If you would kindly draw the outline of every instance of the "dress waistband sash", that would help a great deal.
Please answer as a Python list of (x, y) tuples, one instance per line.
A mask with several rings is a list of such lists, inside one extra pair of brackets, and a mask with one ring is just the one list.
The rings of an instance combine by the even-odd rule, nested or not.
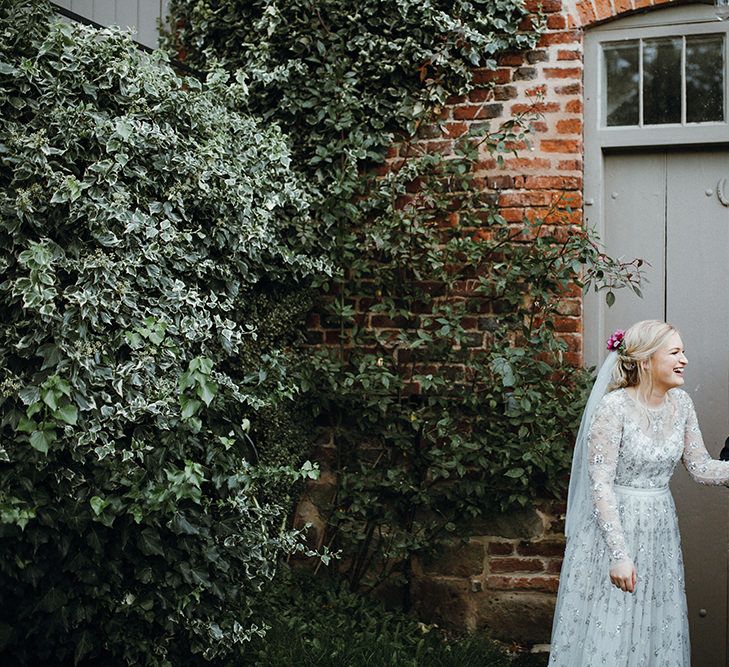
[(665, 494), (669, 492), (669, 488), (668, 486), (653, 488), (647, 488), (626, 486), (614, 484), (615, 491), (623, 495), (644, 496), (656, 496)]

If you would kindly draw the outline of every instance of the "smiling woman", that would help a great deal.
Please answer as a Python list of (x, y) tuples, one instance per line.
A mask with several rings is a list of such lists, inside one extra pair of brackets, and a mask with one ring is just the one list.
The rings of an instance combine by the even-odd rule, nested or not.
[[(666, 392), (672, 388), (683, 384), (683, 370), (688, 361), (684, 354), (684, 349), (680, 334), (669, 325), (650, 321), (638, 322), (630, 331), (631, 335), (627, 342), (623, 339), (617, 350), (619, 358), (624, 362), (616, 365), (614, 388), (627, 387), (630, 395), (650, 407), (660, 407), (666, 399)], [(644, 349), (634, 344), (629, 354), (625, 350), (626, 346), (631, 342), (634, 336), (640, 338), (641, 334), (653, 340), (656, 329), (661, 332), (653, 344)]]
[(653, 408), (661, 407), (666, 399), (666, 392), (673, 388), (684, 384), (683, 372), (688, 361), (684, 353), (684, 346), (678, 331), (673, 331), (666, 341), (653, 355), (648, 361), (641, 362), (641, 366), (647, 376), (647, 385), (641, 390), (642, 382), (639, 386), (626, 389), (635, 400), (642, 402), (646, 405)]
[(550, 666), (583, 667), (599, 664), (641, 665), (650, 664), (683, 667), (691, 664), (682, 557), (676, 510), (667, 484), (680, 458), (695, 481), (701, 484), (718, 485), (729, 483), (729, 463), (712, 459), (705, 449), (691, 398), (682, 388), (687, 360), (680, 335), (670, 324), (651, 320), (636, 323), (624, 333), (616, 332), (608, 343), (610, 353), (599, 374), (586, 409), (575, 448), (567, 516), (567, 548), (561, 576), (553, 630)]

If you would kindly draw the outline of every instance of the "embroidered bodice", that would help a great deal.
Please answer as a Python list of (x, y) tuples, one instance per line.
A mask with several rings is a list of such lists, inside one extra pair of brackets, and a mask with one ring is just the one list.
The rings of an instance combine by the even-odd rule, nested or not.
[(604, 397), (596, 410), (588, 436), (588, 468), (594, 504), (594, 513), (610, 551), (612, 562), (630, 558), (621, 525), (614, 485), (647, 489), (666, 487), (677, 463), (680, 458), (694, 480), (702, 484), (718, 485), (729, 483), (729, 463), (712, 459), (704, 446), (692, 400), (685, 391), (677, 388), (669, 391), (662, 406), (654, 409), (642, 405), (624, 389), (615, 390)]

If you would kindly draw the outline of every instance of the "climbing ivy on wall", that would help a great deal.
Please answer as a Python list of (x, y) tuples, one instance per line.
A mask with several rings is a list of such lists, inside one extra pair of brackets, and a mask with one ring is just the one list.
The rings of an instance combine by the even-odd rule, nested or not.
[[(571, 434), (577, 425), (589, 374), (562, 360), (567, 347), (554, 330), (562, 295), (577, 286), (613, 289), (637, 286), (640, 274), (638, 263), (621, 264), (602, 254), (594, 236), (563, 223), (570, 202), (558, 202), (545, 218), (512, 228), (498, 213), (476, 172), (479, 156), (488, 153), (497, 159), (528, 140), (529, 116), (477, 126), (447, 155), (424, 153), (417, 140), (424, 125), (437, 127), (439, 114), (448, 97), (470, 91), (473, 67), (494, 68), (499, 52), (533, 47), (540, 32), (539, 16), (530, 18), (519, 0), (462, 2), (372, 0), (354, 5), (343, 0), (227, 3), (208, 0), (175, 0), (170, 4), (177, 28), (169, 40), (170, 50), (201, 70), (222, 63), (250, 87), (245, 109), (279, 124), (289, 139), (295, 168), (305, 175), (316, 224), (308, 231), (337, 268), (333, 277), (322, 282), (312, 322), (321, 324), (329, 339), (312, 352), (310, 394), (325, 433), (333, 435), (336, 484), (323, 508), (328, 521), (326, 543), (343, 550), (346, 574), (353, 588), (373, 587), (394, 576), (409, 578), (413, 557), (462, 532), (479, 516), (525, 504), (539, 495), (563, 495)], [(399, 150), (387, 170), (378, 169), (394, 145)]]
[[(566, 345), (554, 328), (562, 306), (558, 295), (590, 282), (604, 287), (637, 286), (638, 266), (618, 264), (604, 255), (588, 233), (538, 221), (513, 229), (495, 211), (482, 207), (482, 191), (473, 175), (477, 157), (467, 144), (457, 161), (434, 160), (415, 189), (409, 175), (397, 185), (400, 173), (387, 178), (408, 204), (391, 199), (390, 206), (371, 223), (353, 230), (344, 277), (329, 305), (340, 324), (339, 345), (316, 354), (313, 393), (336, 448), (337, 486), (328, 500), (328, 544), (346, 549), (347, 574), (352, 588), (375, 587), (396, 575), (409, 579), (412, 555), (432, 552), (440, 543), (474, 531), (479, 518), (525, 505), (539, 497), (563, 496), (573, 434), (578, 426), (590, 373), (565, 361)], [(459, 208), (453, 212), (451, 193), (458, 192)], [(555, 223), (561, 214), (556, 209), (548, 214)]]
[(340, 266), (344, 260), (339, 254), (351, 229), (359, 221), (378, 215), (369, 196), (374, 181), (366, 176), (368, 167), (382, 163), (395, 138), (412, 135), (420, 125), (430, 120), (451, 94), (469, 90), (474, 66), (495, 67), (497, 54), (505, 50), (534, 46), (538, 33), (516, 28), (527, 15), (519, 0), (463, 1), (368, 0), (354, 4), (338, 0), (254, 0), (250, 2), (225, 3), (212, 0), (172, 0), (169, 10), (177, 29), (167, 42), (172, 56), (182, 54), (187, 64), (205, 70), (215, 62), (238, 72), (250, 90), (245, 109), (279, 125), (288, 137), (295, 167), (305, 174), (316, 222), (310, 232)]

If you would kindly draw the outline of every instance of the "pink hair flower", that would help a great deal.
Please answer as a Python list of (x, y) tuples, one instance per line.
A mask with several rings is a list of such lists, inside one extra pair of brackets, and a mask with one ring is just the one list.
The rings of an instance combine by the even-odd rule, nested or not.
[(622, 347), (625, 332), (623, 330), (617, 329), (609, 338), (607, 341), (607, 349), (610, 351), (617, 351)]

